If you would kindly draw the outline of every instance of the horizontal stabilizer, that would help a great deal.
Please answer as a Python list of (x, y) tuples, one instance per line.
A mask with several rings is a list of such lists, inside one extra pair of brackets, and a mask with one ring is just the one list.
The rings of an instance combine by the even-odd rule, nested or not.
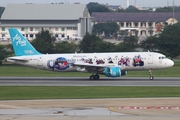
[(9, 57), (8, 56), (7, 61), (17, 61), (24, 62), (28, 62), (30, 60), (20, 57)]

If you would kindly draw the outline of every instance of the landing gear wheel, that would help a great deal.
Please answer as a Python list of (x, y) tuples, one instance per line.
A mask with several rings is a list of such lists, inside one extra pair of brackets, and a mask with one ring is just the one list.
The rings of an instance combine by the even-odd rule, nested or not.
[(93, 76), (92, 74), (89, 78), (90, 80), (94, 80), (95, 78), (94, 74)]
[(97, 74), (96, 75), (92, 75), (88, 78), (91, 80), (97, 80), (101, 77)]
[(152, 80), (155, 78), (152, 76), (150, 76), (149, 79)]
[(97, 80), (101, 77), (97, 74), (95, 76), (94, 74), (94, 79)]

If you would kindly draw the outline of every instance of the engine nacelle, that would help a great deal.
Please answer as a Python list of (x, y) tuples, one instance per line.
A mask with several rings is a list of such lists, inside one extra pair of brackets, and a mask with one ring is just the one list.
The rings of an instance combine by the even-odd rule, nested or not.
[(121, 75), (121, 71), (120, 67), (110, 67), (108, 68), (104, 68), (104, 70), (105, 76), (110, 77), (120, 77)]
[(127, 74), (127, 71), (122, 70), (122, 72), (120, 68), (121, 67), (111, 67), (107, 68), (104, 68), (104, 72), (105, 76), (110, 77), (119, 77)]

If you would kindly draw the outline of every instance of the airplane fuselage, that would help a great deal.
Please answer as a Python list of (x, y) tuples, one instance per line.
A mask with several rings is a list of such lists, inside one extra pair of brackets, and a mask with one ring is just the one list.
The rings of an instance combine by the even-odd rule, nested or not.
[[(167, 59), (163, 54), (152, 52), (125, 52), (117, 53), (119, 52), (115, 53), (98, 53), (70, 54), (46, 54), (27, 56), (15, 56), (19, 58), (26, 59), (26, 61), (16, 61), (9, 59), (7, 60), (10, 62), (14, 63), (28, 66), (37, 68), (42, 69), (57, 71), (80, 71), (84, 70), (79, 67), (72, 64), (76, 63), (84, 63), (100, 65), (111, 65), (118, 66), (123, 70), (129, 71), (138, 70), (160, 69), (167, 68), (172, 66), (171, 60)], [(14, 57), (9, 57), (12, 58), (16, 58)]]

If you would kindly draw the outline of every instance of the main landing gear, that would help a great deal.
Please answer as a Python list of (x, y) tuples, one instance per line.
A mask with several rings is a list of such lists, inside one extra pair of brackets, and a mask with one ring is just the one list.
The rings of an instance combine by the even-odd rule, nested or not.
[(92, 75), (88, 78), (91, 80), (97, 80), (101, 77), (97, 74), (93, 75)]

